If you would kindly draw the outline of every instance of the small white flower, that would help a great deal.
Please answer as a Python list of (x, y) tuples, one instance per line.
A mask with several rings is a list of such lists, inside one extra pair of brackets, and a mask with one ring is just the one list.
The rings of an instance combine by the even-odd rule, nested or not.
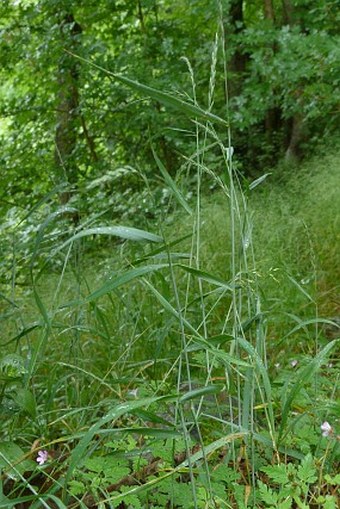
[(280, 363), (276, 363), (275, 362), (274, 367), (278, 369), (280, 367)]
[(47, 461), (48, 457), (48, 452), (45, 450), (43, 450), (38, 452), (38, 455), (36, 459), (37, 463), (41, 466)]
[(327, 437), (333, 433), (333, 430), (330, 424), (326, 421), (320, 426), (322, 432), (322, 436)]
[(298, 362), (298, 361), (294, 359), (295, 360), (290, 361), (292, 362), (290, 363), (293, 368), (295, 368), (297, 366)]

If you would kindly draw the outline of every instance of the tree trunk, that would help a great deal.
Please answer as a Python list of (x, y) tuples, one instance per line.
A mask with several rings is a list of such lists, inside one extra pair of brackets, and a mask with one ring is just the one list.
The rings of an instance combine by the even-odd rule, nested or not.
[[(68, 184), (70, 186), (76, 185), (78, 177), (78, 171), (74, 154), (77, 143), (77, 133), (80, 122), (80, 118), (78, 110), (79, 100), (78, 88), (79, 72), (79, 63), (74, 57), (63, 50), (60, 58), (58, 72), (57, 116), (56, 120), (55, 147), (55, 161), (59, 182)], [(64, 16), (60, 24), (61, 34), (64, 48), (72, 52), (77, 52), (78, 40), (81, 33), (81, 28), (79, 24), (75, 22), (73, 15), (70, 13)], [(60, 195), (60, 201), (64, 204), (68, 202), (71, 196), (69, 188)]]
[[(285, 156), (285, 160), (288, 162), (295, 162), (301, 158), (301, 144), (305, 136), (306, 128), (303, 116), (297, 112), (294, 116), (286, 121), (287, 141)], [(291, 0), (282, 0), (283, 14), (285, 23), (290, 26), (290, 27), (299, 22), (296, 18), (296, 14), (294, 11)]]
[(239, 95), (241, 90), (242, 82), (249, 56), (243, 52), (240, 43), (237, 41), (229, 41), (235, 36), (241, 34), (244, 28), (243, 7), (243, 0), (232, 0), (230, 3), (230, 8), (228, 16), (225, 22), (226, 44), (226, 51), (228, 51), (228, 44), (235, 46), (235, 50), (234, 50), (229, 63), (229, 70), (231, 73), (231, 78), (229, 81), (229, 92), (230, 96)]
[(264, 10), (265, 18), (272, 21), (273, 23), (275, 22), (275, 18), (273, 5), (273, 1), (271, 0), (264, 0)]
[[(282, 127), (281, 117), (281, 109), (275, 106), (268, 109), (266, 113), (264, 124), (265, 132), (266, 139), (268, 146), (274, 149), (275, 154), (278, 148), (274, 146), (276, 141), (274, 138), (274, 134)], [(267, 20), (274, 26), (275, 22), (275, 15), (272, 0), (264, 0), (264, 15)], [(276, 45), (274, 43), (272, 49), (274, 53), (277, 51)]]
[(282, 0), (283, 16), (284, 23), (287, 25), (292, 25), (293, 23), (293, 8), (290, 0)]
[(303, 141), (305, 133), (305, 128), (302, 116), (297, 114), (292, 117), (288, 123), (288, 138), (289, 140), (285, 155), (285, 161), (294, 163), (301, 158), (301, 142)]

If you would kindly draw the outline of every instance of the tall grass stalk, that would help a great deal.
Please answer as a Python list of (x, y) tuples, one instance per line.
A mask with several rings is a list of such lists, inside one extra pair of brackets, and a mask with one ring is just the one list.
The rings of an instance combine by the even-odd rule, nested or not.
[[(223, 155), (226, 179), (215, 179), (222, 184), (224, 193), (228, 200), (230, 223), (230, 246), (226, 247), (230, 254), (229, 268), (231, 292), (231, 304), (220, 327), (220, 332), (230, 331), (233, 338), (230, 348), (230, 358), (242, 359), (244, 351), (248, 356), (249, 368), (242, 374), (231, 365), (226, 364), (225, 382), (228, 391), (235, 382), (232, 377), (236, 376), (237, 398), (237, 417), (238, 429), (253, 436), (254, 432), (254, 415), (255, 391), (259, 392), (264, 404), (272, 439), (274, 442), (273, 415), (271, 406), (270, 387), (265, 368), (265, 347), (263, 331), (260, 325), (256, 324), (255, 341), (252, 332), (247, 331), (244, 324), (261, 321), (260, 296), (255, 294), (257, 285), (253, 281), (256, 276), (252, 247), (251, 225), (247, 210), (247, 203), (233, 164), (233, 152), (230, 123), (227, 129), (227, 145), (219, 138), (210, 122), (213, 118), (206, 114), (207, 123), (203, 125), (197, 117), (195, 123), (196, 154), (190, 157), (196, 168), (196, 203), (189, 263), (189, 268), (194, 268), (197, 272), (198, 278), (188, 271), (186, 287), (182, 304), (175, 265), (172, 259), (171, 252), (167, 245), (165, 230), (161, 226), (161, 235), (165, 241), (165, 249), (174, 301), (174, 308), (153, 284), (146, 280), (144, 282), (151, 290), (165, 310), (173, 316), (178, 322), (181, 341), (181, 352), (179, 356), (177, 384), (178, 394), (186, 388), (193, 424), (202, 452), (202, 458), (206, 475), (209, 498), (213, 500), (208, 459), (205, 453), (207, 447), (202, 437), (200, 417), (203, 406), (203, 394), (197, 406), (194, 397), (195, 390), (192, 363), (189, 357), (188, 332), (209, 342), (210, 333), (207, 318), (209, 312), (206, 308), (204, 286), (204, 280), (200, 275), (202, 269), (201, 262), (201, 226), (202, 222), (201, 201), (203, 178), (207, 174), (211, 174), (211, 169), (206, 167), (205, 159), (208, 142), (208, 138), (212, 135), (220, 147)], [(175, 411), (175, 420), (181, 425), (186, 446), (194, 507), (198, 508), (196, 481), (194, 473), (194, 463), (191, 457), (188, 427), (192, 426), (184, 412), (181, 400), (177, 400)], [(208, 112), (212, 108), (214, 92), (218, 43), (220, 41), (224, 61), (226, 56), (224, 52), (225, 40), (222, 32), (215, 42), (213, 50), (210, 83), (208, 97)], [(188, 318), (190, 297), (195, 291), (197, 286), (200, 315), (197, 325), (193, 325)], [(205, 387), (210, 385), (215, 359), (206, 347), (205, 352)], [(191, 78), (193, 98), (192, 105), (189, 109), (190, 114), (201, 111), (196, 99), (196, 87), (194, 73), (189, 61), (186, 60)], [(149, 94), (157, 100), (169, 98), (149, 90)], [(235, 421), (232, 398), (228, 406), (231, 411), (230, 422)], [(228, 96), (226, 73), (225, 78), (226, 100)], [(71, 464), (76, 461), (72, 458), (79, 456), (72, 453)], [(259, 390), (265, 381), (265, 391)], [(174, 193), (176, 187), (172, 185)]]

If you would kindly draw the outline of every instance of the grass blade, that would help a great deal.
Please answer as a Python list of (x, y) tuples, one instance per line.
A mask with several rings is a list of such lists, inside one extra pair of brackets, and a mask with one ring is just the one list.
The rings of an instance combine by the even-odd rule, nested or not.
[(233, 356), (229, 354), (223, 350), (216, 347), (211, 343), (209, 337), (207, 340), (201, 337), (193, 337), (193, 344), (188, 346), (187, 349), (188, 352), (203, 349), (208, 352), (218, 360), (226, 366), (235, 365), (247, 368), (251, 367), (249, 363), (239, 358)]
[(189, 103), (170, 94), (156, 89), (107, 70), (91, 61), (83, 58), (70, 52), (69, 53), (77, 59), (81, 60), (95, 68), (103, 72), (132, 89), (141, 94), (151, 98), (167, 106), (175, 109), (185, 114), (190, 117), (196, 117), (214, 123), (222, 124), (225, 128), (228, 124), (225, 120), (220, 117), (202, 109), (193, 103)]
[(311, 378), (321, 366), (325, 361), (328, 355), (335, 345), (340, 342), (340, 339), (335, 339), (326, 345), (311, 361), (308, 365), (301, 369), (297, 376), (296, 380), (292, 388), (284, 401), (282, 411), (282, 416), (279, 433), (279, 439), (282, 439), (286, 426), (291, 406), (295, 398), (296, 398), (303, 387)]
[(328, 319), (318, 318), (312, 318), (314, 319), (310, 319), (302, 321), (286, 334), (281, 341), (281, 342), (286, 338), (295, 333), (302, 328), (304, 328), (308, 325), (319, 324), (317, 323), (333, 326), (333, 327), (337, 325), (334, 321)]
[(187, 211), (189, 215), (192, 215), (192, 211), (176, 184), (157, 155), (152, 147), (153, 156), (162, 175), (165, 181), (168, 186), (172, 191), (174, 196), (180, 205)]
[(162, 237), (146, 231), (135, 228), (122, 226), (115, 226), (111, 227), (99, 227), (87, 229), (79, 232), (63, 243), (63, 244), (53, 251), (53, 255), (59, 252), (64, 248), (76, 240), (84, 237), (98, 235), (102, 235), (115, 236), (123, 239), (137, 241), (163, 242)]
[(249, 186), (249, 190), (251, 191), (257, 187), (258, 185), (262, 184), (263, 181), (267, 179), (266, 178), (272, 174), (273, 173), (267, 173), (265, 174), (264, 174), (255, 180), (250, 183)]
[(216, 385), (209, 385), (204, 387), (203, 387), (186, 392), (183, 396), (180, 397), (180, 403), (183, 403), (189, 400), (190, 400), (204, 396), (207, 394), (217, 394), (221, 392), (222, 386)]
[(230, 291), (232, 291), (236, 288), (233, 286), (219, 278), (218, 278), (207, 272), (200, 270), (194, 268), (186, 265), (180, 264), (178, 264), (178, 266), (187, 272), (207, 282), (212, 284)]
[(75, 305), (80, 305), (88, 303), (93, 301), (111, 292), (120, 286), (125, 284), (137, 278), (142, 276), (159, 270), (168, 267), (168, 264), (159, 264), (157, 265), (150, 265), (132, 269), (127, 271), (113, 279), (109, 279), (104, 285), (89, 295), (82, 301), (73, 301), (62, 305), (62, 308), (69, 307)]
[(275, 423), (274, 419), (274, 415), (272, 403), (272, 392), (270, 380), (268, 374), (267, 369), (259, 355), (255, 349), (246, 339), (242, 337), (237, 337), (238, 341), (240, 345), (248, 354), (253, 360), (258, 371), (261, 376), (263, 383), (264, 392), (267, 405), (267, 409), (266, 411), (268, 418), (268, 423), (270, 432), (274, 447), (275, 449), (274, 439)]

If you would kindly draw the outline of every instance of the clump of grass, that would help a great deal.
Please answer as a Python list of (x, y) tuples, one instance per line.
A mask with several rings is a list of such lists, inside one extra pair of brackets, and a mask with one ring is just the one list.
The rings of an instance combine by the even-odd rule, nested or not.
[[(324, 318), (336, 317), (339, 313), (339, 302), (338, 297), (340, 278), (339, 219), (340, 197), (338, 192), (339, 182), (339, 156), (334, 153), (326, 157), (314, 159), (298, 169), (280, 168), (274, 170), (272, 175), (260, 187), (249, 193), (248, 209), (253, 227), (253, 243), (257, 265), (250, 268), (257, 273), (259, 284), (267, 309), (287, 313), (293, 313), (302, 317), (313, 317), (316, 305)], [(230, 222), (223, 206), (223, 196), (216, 192), (213, 198), (207, 197), (203, 199), (202, 215), (202, 258), (206, 267), (228, 278), (230, 250), (227, 246), (230, 242)], [(278, 336), (282, 332), (282, 328), (289, 326), (286, 321), (275, 316)], [(284, 182), (279, 176), (284, 171)]]

